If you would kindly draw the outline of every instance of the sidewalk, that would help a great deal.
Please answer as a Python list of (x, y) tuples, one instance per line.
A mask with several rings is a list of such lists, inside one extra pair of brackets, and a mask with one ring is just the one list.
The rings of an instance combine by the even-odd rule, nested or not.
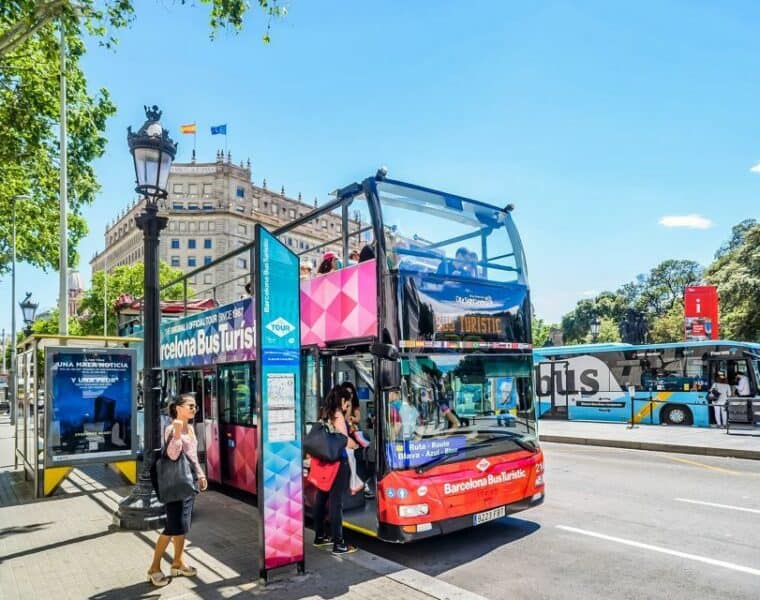
[[(101, 600), (141, 598), (232, 598), (244, 595), (282, 600), (339, 598), (364, 599), (425, 600), (438, 599), (475, 600), (481, 597), (363, 551), (337, 558), (328, 551), (314, 549), (310, 544), (314, 534), (307, 528), (306, 575), (297, 576), (295, 566), (276, 571), (269, 585), (265, 587), (258, 579), (257, 510), (254, 506), (213, 491), (202, 493), (198, 499), (186, 550), (188, 564), (196, 566), (199, 572), (197, 578), (176, 578), (165, 588), (152, 588), (145, 579), (157, 533), (153, 532), (132, 532), (116, 529), (112, 524), (112, 516), (119, 502), (130, 489), (119, 476), (104, 466), (76, 469), (51, 498), (34, 501), (30, 482), (24, 482), (23, 472), (13, 470), (11, 430), (6, 416), (0, 416), (0, 595), (4, 600), (48, 597)], [(169, 563), (164, 562), (164, 571), (168, 573)]]
[(724, 430), (713, 428), (668, 426), (660, 425), (638, 425), (630, 430), (625, 423), (616, 423), (552, 420), (541, 420), (539, 424), (540, 441), (575, 444), (602, 446), (667, 452), (760, 460), (760, 437), (743, 434), (727, 435)]

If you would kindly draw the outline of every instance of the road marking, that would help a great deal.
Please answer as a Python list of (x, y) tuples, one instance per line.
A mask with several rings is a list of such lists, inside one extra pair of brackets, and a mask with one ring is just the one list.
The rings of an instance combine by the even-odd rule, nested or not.
[(760, 514), (760, 509), (753, 509), (722, 504), (709, 502), (690, 499), (680, 498), (674, 498), (675, 501), (708, 506), (752, 513), (756, 514)]
[(748, 473), (714, 466), (691, 460), (664, 455), (664, 458), (675, 461), (719, 472), (742, 476), (759, 476), (755, 473)]
[(678, 557), (694, 561), (721, 567), (760, 577), (760, 569), (757, 569), (719, 560), (669, 549), (661, 547), (607, 535), (567, 526), (557, 525), (556, 527), (563, 530), (583, 535), (651, 551)]

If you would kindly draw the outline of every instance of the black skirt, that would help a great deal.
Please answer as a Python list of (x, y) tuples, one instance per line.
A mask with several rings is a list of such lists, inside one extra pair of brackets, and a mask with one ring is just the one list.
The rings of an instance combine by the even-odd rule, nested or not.
[(185, 535), (190, 531), (191, 519), (195, 496), (194, 494), (184, 500), (165, 503), (166, 515), (166, 526), (162, 535), (172, 536)]

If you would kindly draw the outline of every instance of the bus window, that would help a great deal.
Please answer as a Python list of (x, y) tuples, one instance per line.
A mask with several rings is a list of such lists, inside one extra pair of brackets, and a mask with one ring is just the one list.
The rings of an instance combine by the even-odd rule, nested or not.
[(685, 372), (685, 378), (686, 382), (689, 386), (689, 390), (694, 391), (700, 391), (707, 388), (708, 375), (707, 364), (702, 358), (687, 357), (686, 361)]
[(310, 352), (304, 355), (303, 370), (304, 410), (304, 424), (307, 425), (316, 422), (318, 418), (319, 402), (319, 394), (317, 362), (314, 353)]
[(218, 384), (220, 400), (220, 421), (225, 424), (252, 425), (255, 421), (255, 398), (254, 393), (255, 383), (251, 365), (243, 362), (243, 364), (227, 365), (219, 367), (219, 380)]

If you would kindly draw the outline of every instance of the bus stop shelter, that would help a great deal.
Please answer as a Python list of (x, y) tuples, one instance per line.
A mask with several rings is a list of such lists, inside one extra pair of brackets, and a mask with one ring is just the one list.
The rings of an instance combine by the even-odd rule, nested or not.
[(118, 470), (132, 483), (136, 482), (136, 463), (138, 448), (136, 430), (138, 362), (134, 346), (142, 341), (138, 338), (33, 334), (19, 343), (17, 350), (16, 385), (17, 416), (14, 437), (14, 465), (23, 467), (26, 480), (33, 480), (35, 498), (51, 495), (64, 478), (77, 466), (92, 464), (109, 464)]

